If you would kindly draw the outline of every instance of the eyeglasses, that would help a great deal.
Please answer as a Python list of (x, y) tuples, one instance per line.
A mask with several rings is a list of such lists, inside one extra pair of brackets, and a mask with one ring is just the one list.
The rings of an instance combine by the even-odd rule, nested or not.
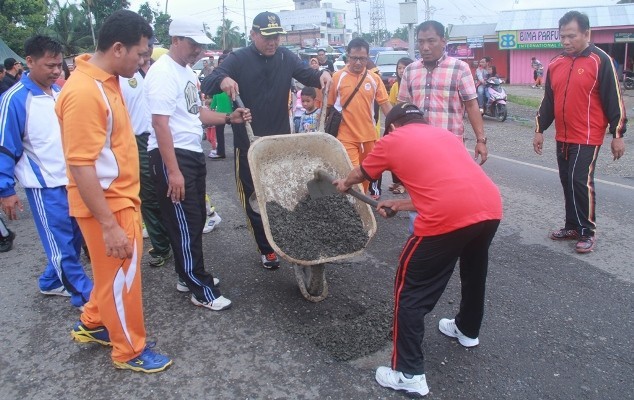
[(364, 63), (368, 61), (368, 57), (361, 57), (353, 56), (349, 56), (348, 59), (353, 63), (359, 62)]

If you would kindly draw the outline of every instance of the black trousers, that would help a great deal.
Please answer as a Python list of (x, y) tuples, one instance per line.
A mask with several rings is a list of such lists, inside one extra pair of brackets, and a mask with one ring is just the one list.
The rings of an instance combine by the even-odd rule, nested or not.
[(565, 229), (573, 229), (583, 236), (594, 236), (596, 230), (595, 207), (596, 202), (594, 184), (594, 172), (600, 146), (563, 143), (558, 141), (556, 146), (559, 174), (565, 197), (565, 211), (566, 215), (565, 224)]
[(140, 175), (140, 187), (141, 211), (152, 247), (149, 252), (153, 255), (166, 255), (170, 250), (170, 241), (166, 230), (163, 224), (159, 205), (157, 200), (157, 196), (154, 181), (150, 175), (149, 158), (147, 151), (147, 146), (149, 133), (145, 133), (136, 136), (139, 157)]
[(474, 338), (478, 337), (484, 311), (485, 288), (488, 265), (488, 250), (499, 225), (500, 220), (491, 220), (478, 223), (441, 235), (425, 237), (410, 236), (401, 254), (395, 280), (395, 309), (394, 313), (392, 369), (402, 372), (417, 375), (424, 373), (424, 357), (422, 349), (422, 343), (424, 335), (424, 318), (435, 306), (442, 294), (452, 274), (458, 259), (460, 260), (461, 300), (459, 312), (455, 317), (456, 323), (461, 332), (467, 336)]
[(261, 216), (258, 211), (254, 210), (251, 206), (249, 199), (255, 192), (251, 172), (249, 166), (247, 155), (248, 150), (242, 149), (235, 147), (235, 172), (236, 184), (239, 198), (247, 216), (249, 228), (254, 236), (258, 249), (261, 254), (268, 254), (274, 252), (266, 237)]
[(185, 200), (174, 204), (167, 195), (169, 177), (159, 150), (155, 149), (149, 152), (150, 169), (151, 175), (155, 182), (157, 196), (161, 212), (174, 254), (175, 268), (177, 274), (199, 301), (211, 302), (220, 296), (220, 292), (213, 284), (213, 276), (205, 270), (202, 245), (202, 232), (206, 218), (205, 194), (206, 184), (206, 160), (204, 154), (176, 148), (175, 152), (179, 168), (185, 180)]
[(216, 132), (217, 148), (216, 146), (216, 154), (221, 157), (225, 157), (226, 156), (225, 147), (225, 133), (224, 135), (225, 124), (220, 124), (222, 125), (217, 125), (215, 126)]

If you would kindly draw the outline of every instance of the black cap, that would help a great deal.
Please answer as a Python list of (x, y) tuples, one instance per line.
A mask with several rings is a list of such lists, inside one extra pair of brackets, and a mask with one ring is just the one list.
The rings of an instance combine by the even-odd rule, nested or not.
[(6, 70), (12, 69), (15, 64), (18, 63), (16, 59), (12, 58), (6, 58), (4, 61), (4, 66)]
[(397, 103), (391, 110), (387, 115), (385, 121), (385, 130), (384, 134), (389, 133), (391, 125), (398, 121), (407, 117), (414, 117), (412, 118), (407, 118), (408, 120), (413, 119), (423, 119), (423, 112), (417, 107), (411, 103)]
[(268, 36), (280, 34), (286, 34), (286, 32), (281, 25), (281, 22), (279, 18), (276, 14), (267, 11), (259, 14), (254, 18), (253, 23), (252, 29), (257, 32), (264, 36)]

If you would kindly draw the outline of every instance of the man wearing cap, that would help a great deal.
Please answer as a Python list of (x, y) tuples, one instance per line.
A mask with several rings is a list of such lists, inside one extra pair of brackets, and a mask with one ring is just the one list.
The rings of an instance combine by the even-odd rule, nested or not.
[(12, 86), (18, 81), (17, 77), (19, 73), (23, 70), (22, 64), (14, 58), (8, 58), (4, 60), (5, 75), (2, 80), (2, 86), (0, 86), (0, 94), (4, 93), (7, 90)]
[(413, 233), (407, 241), (400, 256), (395, 282), (395, 297), (393, 337), (394, 346), (390, 367), (379, 367), (374, 378), (382, 386), (420, 396), (426, 395), (429, 391), (426, 381), (422, 345), (425, 315), (431, 311), (441, 296), (459, 259), (462, 296), (458, 313), (454, 319), (440, 319), (439, 330), (445, 335), (457, 339), (463, 347), (472, 347), (479, 344), (478, 336), (483, 316), (486, 277), (488, 265), (488, 251), (502, 216), (502, 206), (499, 190), (467, 153), (451, 132), (424, 124), (423, 114), (413, 104), (403, 103), (396, 105), (386, 117), (386, 135), (377, 142), (373, 150), (359, 167), (355, 167), (345, 179), (338, 179), (334, 183), (339, 191), (344, 192), (357, 183), (378, 178), (386, 170), (392, 171), (400, 177), (411, 198), (400, 200), (395, 199), (380, 201), (376, 209), (382, 216), (387, 217), (382, 207), (389, 207), (396, 211), (418, 210)]
[[(206, 175), (206, 160), (201, 146), (202, 134), (201, 122), (206, 125), (215, 125), (223, 123), (244, 123), (243, 109), (239, 109), (230, 114), (221, 114), (202, 107), (198, 91), (198, 79), (190, 66), (197, 61), (204, 45), (213, 43), (205, 34), (202, 22), (187, 18), (174, 18), (170, 24), (171, 45), (167, 55), (158, 59), (149, 70), (145, 80), (146, 96), (152, 116), (153, 131), (148, 139), (148, 150), (151, 175), (155, 182), (160, 211), (166, 226), (174, 255), (176, 271), (179, 279), (176, 287), (179, 292), (192, 292), (191, 301), (194, 305), (217, 311), (228, 309), (232, 301), (222, 296), (217, 286), (218, 280), (205, 270), (202, 245), (202, 235), (206, 217), (205, 197)], [(248, 111), (244, 117), (249, 119)]]
[(148, 42), (149, 51), (144, 56), (144, 63), (130, 79), (119, 75), (119, 82), (121, 89), (132, 124), (138, 148), (140, 176), (140, 189), (139, 196), (141, 200), (141, 213), (152, 247), (148, 252), (150, 258), (149, 265), (155, 267), (163, 266), (171, 257), (171, 249), (167, 232), (163, 224), (156, 194), (155, 183), (151, 180), (147, 149), (148, 140), (152, 129), (152, 118), (145, 94), (145, 77), (151, 65), (151, 56), (156, 39), (152, 37)]
[[(269, 12), (262, 12), (255, 17), (250, 35), (252, 42), (250, 46), (231, 52), (224, 61), (203, 81), (202, 90), (209, 97), (224, 90), (233, 101), (239, 95), (246, 106), (250, 108), (253, 118), (252, 124), (255, 135), (264, 136), (291, 133), (288, 110), (288, 101), (292, 78), (307, 86), (327, 88), (332, 80), (329, 72), (312, 69), (301, 61), (299, 57), (286, 48), (280, 46), (280, 34), (286, 34), (277, 15)], [(269, 269), (277, 269), (280, 261), (266, 238), (260, 214), (252, 208), (249, 200), (254, 194), (254, 188), (247, 157), (249, 142), (244, 125), (233, 125), (237, 189), (260, 253), (263, 267)]]

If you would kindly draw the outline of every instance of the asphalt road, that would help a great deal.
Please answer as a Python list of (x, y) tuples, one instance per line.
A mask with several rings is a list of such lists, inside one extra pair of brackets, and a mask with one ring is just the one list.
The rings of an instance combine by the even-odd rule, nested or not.
[[(374, 380), (375, 367), (388, 364), (391, 350), (390, 335), (393, 279), (398, 255), (406, 237), (407, 216), (401, 214), (390, 220), (377, 219), (379, 229), (363, 256), (326, 266), (330, 297), (317, 304), (302, 299), (289, 263), (276, 271), (263, 270), (236, 197), (231, 155), (224, 161), (208, 161), (208, 189), (223, 220), (218, 229), (204, 237), (206, 264), (221, 280), (222, 293), (234, 302), (231, 310), (215, 313), (192, 306), (187, 295), (175, 291), (176, 277), (171, 263), (159, 269), (143, 265), (145, 316), (149, 339), (157, 341), (159, 350), (175, 359), (169, 371), (152, 376), (113, 369), (107, 348), (71, 342), (69, 332), (79, 315), (66, 299), (40, 296), (36, 281), (46, 261), (28, 209), (9, 227), (18, 234), (13, 251), (0, 254), (0, 300), (0, 399), (120, 398), (147, 399), (398, 399), (404, 396), (380, 387)], [(543, 157), (532, 154), (532, 128), (523, 123), (486, 121), (492, 156), (484, 168), (501, 188), (506, 214), (492, 247), (486, 313), (478, 348), (466, 350), (437, 331), (437, 320), (455, 314), (459, 300), (459, 283), (455, 275), (435, 310), (428, 315), (425, 343), (427, 380), (431, 390), (428, 399), (634, 399), (634, 323), (634, 267), (632, 238), (634, 181), (631, 174), (633, 141), (627, 137), (628, 154), (617, 164), (609, 162), (609, 145), (603, 150), (597, 173), (598, 208), (599, 240), (594, 254), (575, 255), (570, 243), (552, 243), (545, 235), (563, 222), (563, 200), (556, 172), (554, 151), (548, 139)]]

